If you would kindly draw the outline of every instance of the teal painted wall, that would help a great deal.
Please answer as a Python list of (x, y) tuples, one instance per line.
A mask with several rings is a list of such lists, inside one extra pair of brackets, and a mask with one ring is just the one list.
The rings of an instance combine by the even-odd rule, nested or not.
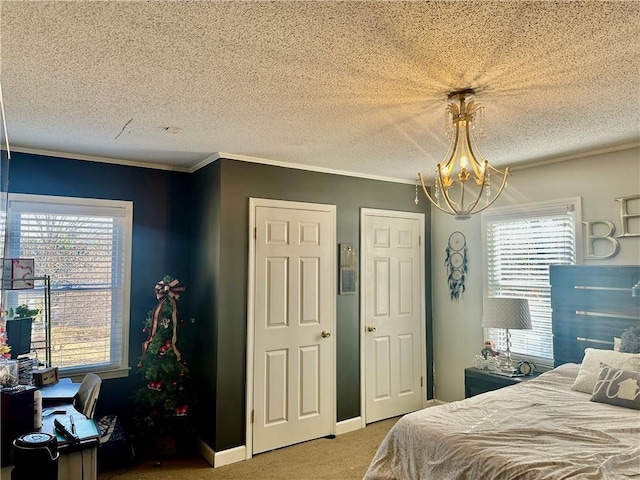
[[(215, 411), (215, 418), (209, 418), (203, 428), (207, 432), (206, 441), (217, 452), (245, 444), (246, 326), (249, 202), (250, 197), (337, 205), (337, 243), (360, 243), (360, 208), (372, 208), (425, 213), (426, 252), (430, 252), (430, 208), (425, 200), (416, 206), (414, 202), (414, 188), (409, 185), (335, 175), (221, 159), (195, 173), (197, 190), (206, 185), (219, 191), (219, 195), (199, 195), (204, 204), (195, 203), (197, 242), (194, 258), (205, 258), (209, 255), (218, 256), (219, 270), (199, 272), (200, 265), (194, 264), (194, 277), (209, 285), (218, 285), (213, 296), (218, 300), (213, 309), (213, 326), (207, 327), (207, 331), (215, 332), (214, 348), (207, 337), (200, 335), (199, 368), (215, 367), (215, 389), (208, 389), (202, 400)], [(360, 416), (360, 379), (359, 294), (337, 297), (337, 421)], [(427, 384), (432, 386), (431, 363), (430, 260), (426, 258), (427, 286), (426, 290), (429, 373)], [(205, 308), (196, 312), (197, 317), (210, 317), (210, 293), (199, 289), (194, 303)], [(213, 186), (203, 178), (219, 181)], [(215, 211), (220, 217), (203, 213)], [(220, 203), (214, 206), (206, 202)]]
[[(408, 185), (291, 169), (223, 159), (215, 162), (191, 174), (17, 153), (13, 156), (10, 169), (10, 192), (130, 200), (134, 201), (134, 224), (132, 270), (130, 365), (134, 370), (145, 336), (141, 330), (146, 313), (155, 303), (153, 287), (166, 273), (178, 278), (188, 288), (180, 300), (182, 316), (196, 320), (189, 334), (195, 346), (188, 357), (197, 387), (200, 436), (217, 452), (245, 443), (246, 325), (249, 197), (307, 202), (337, 205), (337, 243), (359, 243), (360, 207), (425, 213), (427, 257), (431, 247), (430, 214), (427, 201), (414, 205), (414, 188)], [(359, 295), (337, 296), (337, 421), (360, 416)], [(131, 377), (104, 381), (97, 414), (128, 415), (130, 393), (136, 386)], [(432, 355), (430, 262), (427, 258), (426, 269), (428, 387), (433, 385), (431, 362)]]
[(167, 274), (177, 278), (188, 288), (180, 300), (180, 311), (186, 318), (189, 314), (191, 289), (189, 280), (191, 263), (189, 243), (191, 238), (191, 174), (103, 163), (19, 153), (13, 152), (9, 167), (9, 193), (20, 193), (133, 201), (133, 221), (131, 287), (129, 351), (129, 365), (132, 370), (128, 377), (107, 380), (103, 382), (96, 411), (96, 417), (105, 414), (116, 414), (125, 418), (130, 414), (131, 393), (138, 385), (139, 378), (134, 375), (141, 351), (141, 346), (146, 337), (142, 330), (147, 313), (157, 302), (154, 291), (155, 284)]

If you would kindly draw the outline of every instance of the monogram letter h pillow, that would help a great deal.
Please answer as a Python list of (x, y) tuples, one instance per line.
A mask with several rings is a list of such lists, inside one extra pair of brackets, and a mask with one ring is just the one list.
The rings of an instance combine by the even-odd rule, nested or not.
[(590, 401), (603, 403), (640, 410), (640, 373), (628, 371), (612, 367), (600, 362), (600, 371)]

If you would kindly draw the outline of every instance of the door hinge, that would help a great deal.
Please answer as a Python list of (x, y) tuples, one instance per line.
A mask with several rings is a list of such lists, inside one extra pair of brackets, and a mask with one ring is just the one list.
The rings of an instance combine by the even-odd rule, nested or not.
[(256, 227), (254, 227), (254, 239), (257, 239), (258, 237), (258, 228)]
[(420, 386), (423, 387), (424, 387), (424, 379), (422, 375), (420, 378)]
[(252, 410), (251, 413), (251, 423), (253, 424), (255, 420), (255, 410)]
[(422, 238), (419, 234), (419, 246), (421, 246), (421, 238)]

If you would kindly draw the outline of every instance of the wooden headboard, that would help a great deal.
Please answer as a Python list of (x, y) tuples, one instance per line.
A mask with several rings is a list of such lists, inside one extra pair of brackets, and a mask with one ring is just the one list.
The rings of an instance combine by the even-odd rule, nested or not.
[(611, 266), (555, 265), (550, 267), (552, 318), (555, 366), (565, 363), (581, 363), (585, 348), (613, 349), (614, 337), (619, 337), (624, 330), (632, 326), (640, 326), (640, 297), (632, 297), (631, 289), (640, 279), (640, 266)]

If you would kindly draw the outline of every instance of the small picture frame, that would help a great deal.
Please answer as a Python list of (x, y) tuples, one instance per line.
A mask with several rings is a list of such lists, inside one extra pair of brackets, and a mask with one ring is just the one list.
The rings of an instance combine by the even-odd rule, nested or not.
[(339, 253), (340, 251), (339, 292), (340, 295), (354, 295), (357, 293), (358, 285), (358, 254), (357, 245), (350, 243), (340, 244)]
[(34, 289), (34, 258), (9, 258), (4, 260), (3, 267), (3, 288), (9, 290)]

